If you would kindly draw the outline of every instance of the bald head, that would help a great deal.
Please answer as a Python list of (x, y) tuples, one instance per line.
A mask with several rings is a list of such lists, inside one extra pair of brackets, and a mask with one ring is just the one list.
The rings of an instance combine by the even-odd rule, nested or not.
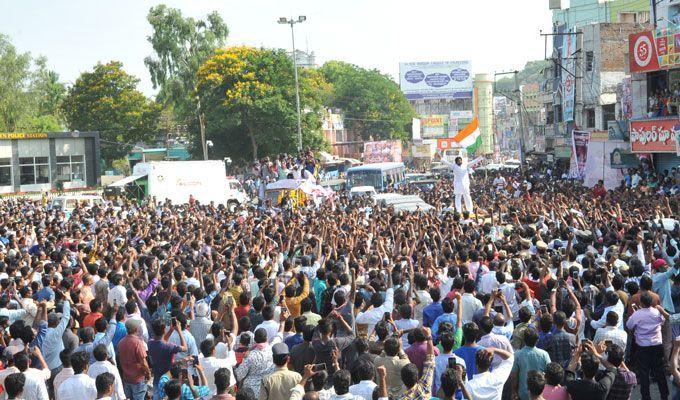
[(306, 392), (302, 399), (303, 400), (320, 400), (316, 391), (309, 391), (311, 392)]
[(496, 313), (493, 319), (493, 322), (494, 326), (505, 326), (505, 319), (502, 313)]

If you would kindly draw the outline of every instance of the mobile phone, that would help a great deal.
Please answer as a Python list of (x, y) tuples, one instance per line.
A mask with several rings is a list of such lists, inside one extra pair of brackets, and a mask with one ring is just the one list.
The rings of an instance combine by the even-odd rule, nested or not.
[(283, 303), (284, 299), (284, 295), (283, 294), (279, 296), (279, 303)]
[(452, 369), (456, 367), (457, 365), (457, 361), (455, 357), (452, 357), (448, 359), (448, 368)]
[(547, 314), (548, 312), (547, 306), (543, 305), (541, 305), (540, 309), (542, 314)]
[(188, 291), (185, 295), (187, 301), (190, 301), (191, 295), (190, 291), (189, 293)]
[(391, 313), (389, 312), (385, 312), (383, 318), (385, 321), (389, 321), (391, 318)]
[(177, 321), (176, 317), (172, 317), (171, 320), (172, 327), (173, 326), (175, 326), (177, 322)]
[(326, 367), (325, 363), (320, 363), (318, 364), (314, 364), (313, 367), (313, 372), (317, 372), (322, 371), (326, 369)]
[(231, 332), (230, 330), (226, 330), (225, 332), (225, 336), (231, 336)]
[(577, 270), (572, 272), (572, 279), (578, 279), (579, 277), (579, 272)]

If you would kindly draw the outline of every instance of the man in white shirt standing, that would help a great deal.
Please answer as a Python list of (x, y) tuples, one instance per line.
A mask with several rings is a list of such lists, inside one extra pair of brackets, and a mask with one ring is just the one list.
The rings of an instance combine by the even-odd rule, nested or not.
[(74, 375), (63, 382), (60, 386), (57, 392), (57, 397), (61, 400), (95, 400), (97, 397), (97, 391), (94, 378), (93, 379), (86, 374), (89, 363), (89, 355), (85, 352), (78, 352), (71, 355), (71, 365), (74, 371)]
[[(274, 308), (270, 305), (266, 305), (262, 310), (264, 321), (257, 326), (254, 330), (255, 331), (260, 328), (264, 329), (267, 333), (268, 338), (268, 342), (271, 344), (274, 339), (276, 338), (279, 331), (280, 323), (274, 320)], [(287, 314), (282, 312), (281, 319), (285, 321)]]
[(216, 371), (221, 368), (226, 368), (229, 372), (230, 380), (229, 387), (233, 387), (236, 383), (235, 376), (233, 372), (233, 367), (236, 363), (235, 352), (229, 347), (226, 358), (217, 358), (215, 355), (215, 345), (213, 339), (205, 339), (200, 345), (200, 347), (202, 358), (199, 358), (199, 363), (203, 368), (207, 381), (205, 384), (209, 387), (212, 396), (217, 395), (217, 389), (214, 376)]
[(462, 204), (462, 199), (465, 203), (466, 210), (471, 213), (473, 212), (473, 205), (470, 193), (470, 183), (468, 171), (468, 164), (463, 162), (462, 157), (455, 157), (455, 163), (452, 163), (442, 158), (441, 161), (452, 169), (454, 176), (454, 183), (455, 205), (457, 213), (463, 213)]
[(107, 299), (108, 304), (112, 307), (115, 305), (122, 307), (126, 305), (127, 299), (127, 292), (124, 286), (125, 280), (122, 274), (117, 273), (111, 277), (110, 282), (114, 287), (108, 292)]
[[(462, 294), (460, 303), (462, 303), (462, 323), (464, 324), (473, 321), (474, 314), (479, 310), (483, 308), (481, 301), (475, 297), (476, 285), (475, 281), (469, 279), (464, 282), (463, 290), (464, 288), (464, 293)], [(460, 306), (456, 300), (456, 309)]]
[[(472, 399), (480, 400), (500, 400), (502, 397), (503, 388), (512, 370), (514, 359), (512, 354), (504, 350), (493, 348), (487, 348), (477, 352), (476, 357), (477, 373), (464, 384)], [(494, 370), (492, 374), (489, 370), (495, 354), (503, 360)]]
[(386, 291), (384, 302), (380, 293), (375, 293), (371, 296), (370, 303), (366, 306), (372, 306), (372, 309), (365, 309), (357, 315), (355, 320), (356, 324), (365, 324), (368, 328), (368, 335), (370, 336), (373, 332), (377, 323), (384, 318), (384, 314), (388, 312), (391, 313), (394, 307), (394, 290), (392, 287), (392, 265), (387, 265), (388, 287)]
[(125, 395), (122, 381), (118, 369), (112, 363), (107, 360), (108, 354), (107, 346), (100, 344), (94, 348), (93, 353), (94, 357), (97, 361), (88, 367), (88, 374), (92, 379), (96, 379), (100, 375), (108, 372), (114, 376), (114, 391), (112, 395), (114, 400), (125, 400)]

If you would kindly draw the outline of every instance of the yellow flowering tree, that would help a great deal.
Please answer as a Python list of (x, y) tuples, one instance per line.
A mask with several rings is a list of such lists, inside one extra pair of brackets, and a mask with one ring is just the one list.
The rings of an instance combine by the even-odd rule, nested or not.
[[(295, 91), (292, 61), (284, 51), (242, 46), (237, 46), (219, 50), (200, 67), (197, 76), (197, 93), (206, 116), (207, 138), (214, 142), (212, 153), (215, 157), (226, 156), (243, 160), (249, 158), (256, 159), (260, 156), (294, 151), (297, 146), (297, 119), (295, 101)], [(300, 82), (303, 140), (303, 146), (315, 149), (323, 148), (324, 142), (320, 131), (321, 125), (320, 116), (322, 109), (322, 100), (329, 91), (329, 86), (317, 71), (300, 69)]]

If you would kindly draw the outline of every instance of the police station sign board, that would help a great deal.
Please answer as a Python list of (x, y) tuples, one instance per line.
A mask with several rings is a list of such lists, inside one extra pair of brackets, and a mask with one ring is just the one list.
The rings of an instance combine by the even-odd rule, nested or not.
[(452, 61), (448, 62), (420, 62), (400, 63), (400, 88), (409, 100), (424, 99), (440, 99), (471, 98), (473, 91), (473, 78), (470, 61)]

